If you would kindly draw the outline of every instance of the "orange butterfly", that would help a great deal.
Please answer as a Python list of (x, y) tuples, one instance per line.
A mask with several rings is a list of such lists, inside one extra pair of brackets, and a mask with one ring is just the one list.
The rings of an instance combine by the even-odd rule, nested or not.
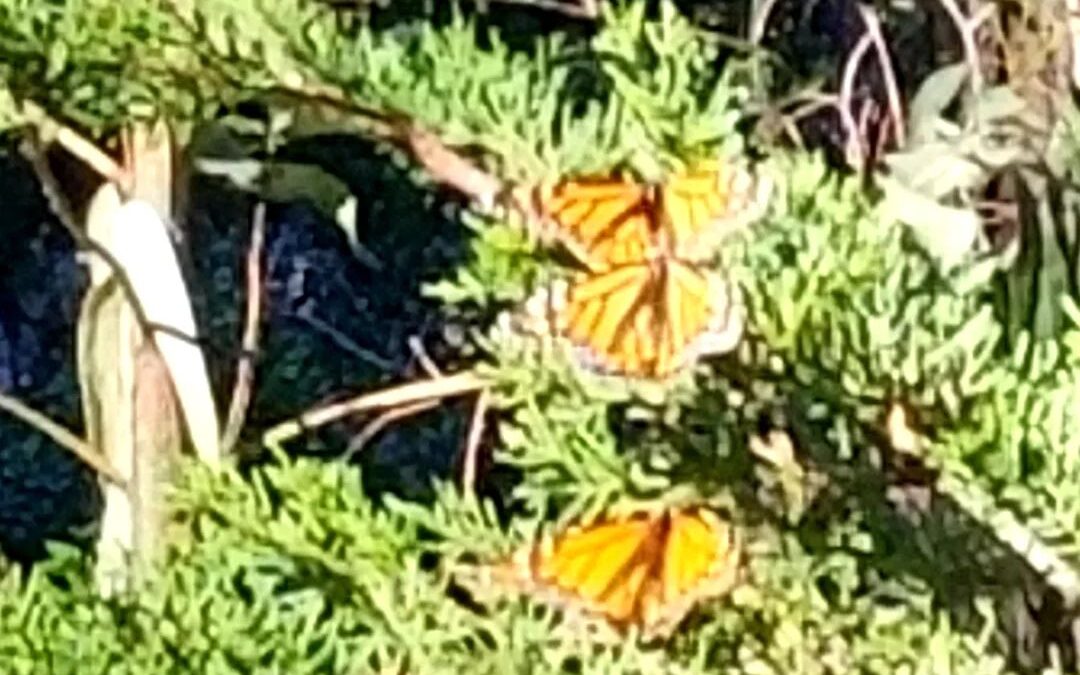
[(668, 636), (697, 602), (727, 593), (737, 582), (741, 546), (734, 529), (705, 508), (684, 509), (665, 509), (659, 513), (639, 512), (623, 517), (571, 528), (561, 534), (549, 536), (516, 552), (509, 561), (493, 567), (495, 582), (599, 619), (619, 630), (636, 627), (646, 639)]
[(560, 238), (588, 269), (571, 289), (568, 304), (558, 322), (571, 341), (583, 347), (593, 362), (610, 371), (642, 377), (663, 379), (701, 353), (729, 351), (742, 335), (743, 319), (734, 288), (715, 273), (697, 264), (711, 256), (717, 244), (737, 227), (757, 216), (770, 186), (744, 170), (716, 162), (676, 175), (663, 185), (641, 184), (623, 179), (576, 179), (533, 191), (533, 209), (544, 223), (552, 224)]
[(625, 178), (587, 178), (563, 181), (551, 187), (543, 186), (532, 191), (533, 212), (555, 229), (557, 235), (590, 269), (603, 269), (614, 265), (642, 262), (655, 256), (672, 257), (686, 261), (699, 261), (710, 257), (722, 239), (756, 216), (771, 186), (742, 168), (718, 162), (709, 162), (674, 176), (662, 184), (637, 183)]

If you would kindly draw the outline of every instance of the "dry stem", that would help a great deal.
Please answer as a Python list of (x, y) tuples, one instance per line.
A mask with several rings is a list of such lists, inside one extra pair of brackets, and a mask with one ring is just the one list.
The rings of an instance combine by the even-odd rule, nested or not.
[(246, 284), (247, 306), (243, 335), (241, 345), (242, 352), (237, 365), (237, 372), (226, 423), (221, 442), (222, 455), (228, 455), (236, 444), (244, 423), (250, 402), (254, 375), (254, 361), (259, 339), (262, 292), (262, 269), (261, 261), (266, 229), (266, 202), (259, 201), (255, 207), (252, 219), (252, 234), (246, 260)]
[(889, 52), (882, 34), (880, 21), (875, 11), (869, 7), (860, 4), (859, 9), (869, 35), (877, 52), (879, 64), (883, 75), (894, 132), (897, 145), (901, 147), (906, 146), (906, 127), (899, 89)]
[(477, 476), (478, 456), (480, 443), (483, 435), (484, 422), (490, 399), (490, 391), (487, 387), (480, 391), (477, 399), (470, 424), (470, 428), (462, 464), (462, 487), (466, 493), (474, 493)]
[(306, 430), (316, 428), (349, 415), (375, 410), (399, 407), (430, 399), (440, 399), (483, 389), (488, 383), (474, 372), (466, 371), (448, 376), (394, 386), (383, 390), (362, 395), (349, 400), (313, 409), (291, 420), (279, 424), (264, 433), (264, 444), (273, 447), (302, 434)]
[(98, 454), (92, 446), (62, 426), (51, 420), (42, 413), (3, 393), (0, 393), (0, 408), (47, 436), (56, 443), (70, 452), (111, 482), (122, 488), (126, 485), (126, 481), (105, 457)]

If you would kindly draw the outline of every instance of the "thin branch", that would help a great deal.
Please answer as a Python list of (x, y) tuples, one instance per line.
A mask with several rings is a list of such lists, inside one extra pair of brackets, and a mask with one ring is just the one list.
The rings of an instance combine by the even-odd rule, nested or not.
[(302, 307), (299, 311), (286, 312), (286, 316), (296, 319), (305, 323), (334, 342), (341, 350), (349, 353), (359, 360), (374, 366), (382, 370), (391, 370), (395, 369), (395, 363), (370, 350), (363, 348), (348, 336), (325, 321), (315, 316), (310, 310), (306, 310)]
[(845, 151), (846, 158), (849, 164), (854, 167), (862, 167), (866, 154), (858, 126), (851, 108), (855, 82), (859, 66), (866, 53), (872, 45), (872, 39), (869, 34), (864, 34), (854, 48), (849, 56), (844, 68), (837, 110), (843, 124), (847, 132), (847, 139)]
[[(366, 425), (357, 436), (352, 439), (342, 457), (342, 461), (350, 461), (373, 438), (391, 423), (434, 408), (439, 404), (440, 399), (426, 399), (387, 410)], [(442, 378), (443, 374), (427, 353), (420, 338), (414, 335), (408, 339), (407, 344), (423, 370), (432, 380)]]
[(113, 466), (88, 443), (46, 416), (14, 398), (0, 392), (0, 408), (47, 436), (56, 443), (70, 452), (111, 482), (122, 488), (126, 485), (126, 481)]
[(465, 394), (488, 386), (488, 382), (472, 371), (466, 371), (457, 374), (396, 386), (311, 410), (294, 419), (278, 424), (263, 435), (264, 444), (273, 447), (302, 434), (307, 430), (313, 429), (349, 415), (381, 409), (392, 408), (430, 399), (438, 399)]
[(1080, 0), (1066, 0), (1065, 2), (1068, 15), (1066, 25), (1071, 44), (1071, 62), (1070, 64), (1072, 85), (1074, 89), (1080, 89)]
[(1044, 542), (1037, 533), (1020, 520), (1007, 508), (998, 507), (996, 499), (975, 482), (955, 475), (946, 467), (927, 456), (927, 439), (912, 427), (903, 404), (894, 403), (888, 412), (886, 426), (888, 439), (896, 452), (936, 473), (935, 489), (951, 498), (967, 515), (984, 526), (1002, 543), (1027, 562), (1034, 571), (1041, 575), (1043, 580), (1060, 594), (1067, 609), (1072, 610), (1080, 604), (1080, 572), (1074, 564), (1060, 556), (1053, 547)]
[(443, 142), (437, 135), (414, 124), (409, 124), (402, 134), (402, 140), (414, 156), (423, 166), (435, 181), (453, 188), (477, 202), (486, 210), (490, 210), (494, 205), (496, 199), (503, 191), (503, 183), (499, 178), (482, 170), (471, 161), (453, 150)]
[(904, 147), (906, 143), (906, 124), (898, 85), (889, 52), (882, 34), (880, 19), (873, 8), (859, 4), (859, 10), (878, 55), (878, 59), (885, 85), (896, 142), (899, 147)]
[(778, 0), (763, 0), (751, 20), (748, 33), (748, 38), (751, 44), (755, 45), (759, 45), (764, 38), (769, 18), (775, 5)]
[(55, 120), (40, 106), (29, 100), (23, 100), (22, 104), (21, 117), (36, 128), (38, 136), (46, 143), (55, 142), (77, 158), (81, 160), (107, 181), (114, 182), (125, 194), (131, 189), (132, 175), (90, 141), (77, 132)]
[(578, 4), (569, 4), (555, 0), (486, 0), (487, 3), (494, 2), (512, 5), (523, 5), (542, 10), (556, 12), (572, 18), (587, 19), (595, 19), (599, 17), (599, 0), (580, 0)]
[[(79, 249), (87, 251), (99, 257), (107, 264), (113, 276), (118, 282), (134, 311), (137, 322), (144, 332), (149, 333), (163, 329), (150, 322), (138, 298), (133, 285), (124, 268), (108, 249), (86, 235), (56, 178), (52, 172), (45, 157), (39, 138), (31, 135), (23, 139), (19, 147), (21, 154), (27, 159), (37, 178), (43, 195), (51, 211), (74, 241)], [(193, 342), (198, 342), (191, 336), (185, 336), (177, 331), (172, 330), (177, 336)]]
[(474, 493), (477, 476), (478, 458), (479, 448), (483, 433), (485, 416), (488, 408), (490, 397), (490, 390), (485, 387), (479, 393), (474, 409), (470, 425), (470, 429), (463, 458), (462, 471), (462, 488), (467, 493)]
[(601, 13), (601, 4), (602, 0), (580, 0), (583, 12), (590, 18), (598, 18)]
[(839, 95), (814, 92), (810, 92), (801, 97), (805, 100), (789, 114), (780, 113), (779, 117), (788, 135), (799, 147), (803, 146), (802, 137), (798, 130), (797, 122), (805, 117), (812, 115), (822, 109), (831, 108), (835, 110), (841, 116)]
[(428, 376), (434, 378), (443, 376), (441, 371), (427, 353), (422, 342), (419, 337), (414, 335), (408, 339), (407, 344)]
[(223, 455), (229, 454), (235, 446), (245, 421), (251, 398), (255, 356), (258, 345), (262, 298), (262, 254), (264, 246), (266, 223), (266, 203), (260, 200), (255, 206), (252, 221), (252, 233), (246, 261), (246, 287), (247, 305), (244, 329), (241, 345), (242, 352), (237, 365), (237, 372), (225, 427), (221, 442), (221, 451)]
[(387, 410), (365, 426), (358, 435), (351, 440), (341, 458), (345, 462), (350, 461), (367, 443), (392, 422), (432, 409), (440, 403), (439, 399), (428, 399), (405, 405), (401, 407)]
[[(38, 180), (44, 197), (49, 208), (67, 232), (81, 248), (91, 248), (93, 243), (84, 233), (74, 211), (63, 192), (48, 163), (40, 134), (35, 133), (27, 135), (19, 145), (20, 152), (30, 165)], [(106, 262), (112, 269), (114, 273), (120, 268), (119, 262), (111, 258), (106, 258)]]
[(341, 90), (327, 86), (304, 85), (295, 87), (282, 87), (274, 91), (279, 95), (327, 107), (349, 116), (358, 130), (374, 137), (397, 145), (417, 161), (435, 182), (451, 187), (479, 204), (488, 210), (505, 190), (503, 182), (497, 177), (483, 170), (472, 161), (446, 144), (434, 133), (415, 123), (409, 115), (391, 110), (379, 110), (354, 102)]
[(978, 93), (983, 87), (983, 77), (980, 58), (975, 38), (975, 33), (984, 22), (993, 15), (996, 10), (992, 4), (983, 5), (973, 17), (965, 17), (954, 0), (938, 0), (953, 21), (960, 35), (964, 50), (965, 56), (970, 72), (972, 90)]

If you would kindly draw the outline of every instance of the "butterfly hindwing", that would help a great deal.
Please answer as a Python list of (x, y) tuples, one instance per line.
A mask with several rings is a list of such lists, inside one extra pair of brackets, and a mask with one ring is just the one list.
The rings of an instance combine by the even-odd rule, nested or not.
[(741, 334), (741, 323), (729, 322), (731, 295), (727, 282), (717, 275), (674, 260), (660, 260), (649, 264), (624, 265), (605, 272), (587, 276), (572, 287), (562, 323), (568, 338), (584, 350), (586, 365), (596, 364), (600, 369), (639, 377), (664, 378), (704, 351), (697, 344), (710, 335), (735, 329)]
[(695, 510), (673, 514), (664, 554), (659, 595), (645, 606), (643, 621), (652, 634), (665, 634), (673, 629), (698, 602), (724, 594), (736, 584), (740, 560), (739, 541), (734, 531), (711, 511)]

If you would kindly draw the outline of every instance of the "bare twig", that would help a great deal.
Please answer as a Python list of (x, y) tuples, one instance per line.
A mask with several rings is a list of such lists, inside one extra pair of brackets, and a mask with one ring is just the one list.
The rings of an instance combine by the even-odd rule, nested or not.
[(378, 110), (354, 102), (342, 91), (333, 87), (304, 85), (297, 87), (284, 87), (277, 90), (278, 94), (329, 108), (349, 116), (360, 131), (401, 147), (420, 164), (435, 182), (454, 188), (486, 209), (490, 208), (506, 187), (498, 177), (484, 171), (468, 158), (448, 146), (433, 132), (423, 128), (406, 114), (391, 110)]
[(90, 141), (72, 129), (60, 123), (53, 118), (41, 107), (32, 101), (26, 100), (22, 102), (21, 116), (35, 127), (39, 138), (46, 143), (55, 142), (71, 154), (84, 162), (106, 180), (115, 183), (124, 194), (130, 190), (132, 179), (131, 174), (122, 167)]
[(1045, 582), (1060, 594), (1068, 609), (1076, 608), (1080, 602), (1080, 571), (1073, 564), (1062, 557), (1034, 531), (1021, 521), (1007, 508), (999, 507), (996, 500), (976, 483), (959, 477), (927, 456), (927, 438), (912, 426), (905, 408), (901, 403), (892, 403), (887, 416), (887, 434), (893, 448), (908, 459), (938, 473), (934, 488), (949, 497), (973, 519), (986, 527), (1002, 543), (1027, 562), (1033, 570), (1040, 574)]
[(474, 200), (486, 210), (490, 210), (494, 205), (496, 198), (503, 192), (503, 184), (501, 180), (477, 167), (473, 162), (449, 148), (437, 135), (414, 124), (410, 124), (403, 129), (402, 140), (414, 156), (424, 167), (434, 180), (442, 184), (450, 186)]
[(394, 408), (386, 411), (367, 424), (356, 437), (351, 440), (342, 456), (342, 460), (348, 462), (373, 438), (387, 426), (393, 422), (431, 409), (439, 405), (440, 399), (428, 399), (408, 404), (398, 408)]
[(881, 69), (887, 95), (894, 135), (897, 145), (901, 147), (906, 146), (906, 127), (899, 89), (889, 52), (882, 34), (880, 20), (873, 8), (860, 4), (859, 9), (878, 56), (879, 65)]
[(430, 399), (440, 399), (464, 394), (484, 388), (489, 384), (472, 370), (447, 376), (395, 386), (384, 390), (362, 395), (347, 401), (332, 404), (311, 410), (294, 419), (279, 424), (267, 431), (263, 437), (265, 445), (274, 446), (302, 434), (305, 430), (315, 428), (349, 415), (375, 410), (392, 408)]
[(264, 245), (266, 224), (266, 203), (260, 200), (255, 206), (252, 221), (252, 233), (246, 261), (246, 285), (247, 307), (241, 347), (242, 352), (237, 365), (237, 373), (221, 444), (222, 455), (229, 454), (237, 442), (245, 420), (250, 402), (254, 375), (254, 361), (259, 339), (262, 293), (262, 267), (261, 262)]
[(596, 19), (599, 15), (599, 0), (581, 0), (576, 4), (569, 4), (555, 0), (486, 0), (486, 2), (500, 2), (504, 4), (525, 5), (547, 11), (557, 12), (569, 17), (585, 19)]
[(845, 156), (850, 166), (862, 169), (865, 160), (866, 152), (852, 109), (852, 103), (855, 81), (860, 63), (868, 50), (872, 45), (872, 39), (869, 34), (864, 34), (852, 50), (846, 62), (843, 73), (837, 109), (839, 115), (847, 133)]
[[(856, 118), (859, 131), (859, 137), (867, 143), (870, 141), (870, 131), (871, 123), (877, 119), (880, 107), (874, 98), (868, 98), (863, 101)], [(871, 159), (877, 156), (874, 149), (867, 148), (868, 155)]]
[(70, 452), (111, 482), (123, 488), (126, 484), (125, 480), (106, 458), (97, 453), (91, 445), (62, 426), (51, 420), (46, 416), (14, 398), (0, 392), (0, 408), (47, 436), (56, 443)]
[[(20, 151), (30, 164), (39, 182), (41, 190), (50, 209), (79, 248), (100, 257), (106, 264), (124, 292), (129, 303), (133, 309), (138, 323), (141, 329), (148, 332), (160, 330), (164, 328), (150, 322), (136, 294), (133, 286), (124, 268), (108, 249), (86, 235), (78, 220), (59, 183), (49, 167), (40, 141), (34, 133), (25, 137), (20, 145)], [(191, 336), (168, 328), (173, 335), (193, 342), (198, 341)]]
[(751, 20), (748, 33), (749, 42), (754, 45), (759, 45), (765, 34), (769, 18), (777, 0), (763, 0)]
[(422, 342), (419, 337), (414, 335), (409, 338), (407, 342), (410, 349), (426, 373), (433, 378), (442, 377), (441, 371), (427, 353)]
[[(33, 133), (27, 135), (20, 144), (20, 152), (29, 163), (39, 182), (43, 194), (50, 209), (64, 228), (80, 247), (92, 247), (91, 240), (85, 235), (76, 215), (48, 164), (40, 135)], [(118, 260), (105, 258), (114, 273), (120, 268)]]
[(465, 492), (473, 492), (476, 484), (479, 448), (483, 433), (485, 416), (487, 411), (490, 398), (490, 390), (485, 387), (480, 391), (475, 404), (462, 463), (462, 487)]
[(1080, 0), (1065, 0), (1066, 7), (1068, 15), (1066, 25), (1071, 44), (1071, 75), (1072, 85), (1074, 89), (1080, 89)]
[(980, 58), (976, 42), (975, 35), (980, 26), (997, 11), (992, 3), (985, 4), (970, 18), (964, 16), (955, 0), (938, 0), (953, 21), (960, 35), (970, 72), (972, 90), (976, 92), (980, 91), (983, 85), (983, 77)]
[(374, 366), (382, 370), (392, 370), (395, 366), (394, 362), (372, 351), (362, 347), (341, 331), (316, 316), (309, 310), (302, 308), (297, 311), (289, 312), (285, 315), (294, 318), (307, 324), (318, 332), (332, 340), (339, 348), (355, 357), (359, 360)]
[(779, 114), (780, 121), (790, 139), (799, 146), (803, 146), (803, 140), (796, 123), (803, 118), (812, 115), (818, 111), (827, 108), (832, 108), (840, 114), (839, 97), (835, 94), (828, 94), (816, 92), (809, 92), (800, 98), (804, 100), (791, 112), (786, 114), (782, 113)]

